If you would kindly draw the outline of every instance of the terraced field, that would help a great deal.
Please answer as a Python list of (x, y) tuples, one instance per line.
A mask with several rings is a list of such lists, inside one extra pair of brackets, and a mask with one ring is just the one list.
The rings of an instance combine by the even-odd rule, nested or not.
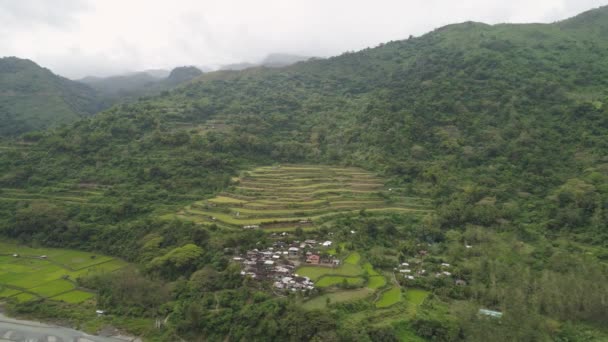
[(10, 243), (0, 242), (0, 298), (13, 298), (20, 301), (42, 298), (73, 303), (78, 303), (94, 297), (94, 293), (85, 289), (78, 288), (74, 280), (82, 275), (104, 272), (111, 272), (127, 266), (125, 262), (111, 257), (85, 252), (63, 249), (41, 248), (31, 248)]
[(430, 211), (429, 201), (421, 198), (409, 197), (402, 193), (386, 187), (385, 180), (369, 172), (356, 168), (345, 168), (325, 166), (295, 165), (262, 167), (243, 173), (236, 181), (236, 185), (212, 199), (195, 202), (182, 210), (176, 215), (168, 215), (168, 218), (176, 217), (207, 225), (214, 224), (227, 228), (263, 228), (271, 230), (292, 230), (298, 227), (307, 228), (317, 227), (340, 215), (356, 215), (362, 210), (374, 214), (398, 213), (416, 215), (424, 215)]
[(61, 187), (44, 189), (44, 192), (40, 191), (30, 191), (22, 189), (4, 188), (0, 188), (0, 201), (5, 202), (27, 202), (44, 200), (58, 204), (77, 205), (96, 205), (96, 199), (100, 198), (103, 194), (104, 189), (96, 187), (88, 188), (79, 188), (76, 186), (66, 185)]

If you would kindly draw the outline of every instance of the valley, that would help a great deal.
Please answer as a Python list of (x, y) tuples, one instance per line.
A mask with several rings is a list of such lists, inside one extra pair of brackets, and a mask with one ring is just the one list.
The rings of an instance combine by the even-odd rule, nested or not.
[[(8, 316), (54, 322), (94, 334), (127, 334), (152, 342), (199, 341), (408, 341), (477, 342), (548, 341), (608, 341), (608, 249), (608, 7), (595, 8), (567, 19), (548, 7), (554, 22), (522, 24), (509, 23), (509, 17), (535, 18), (502, 9), (514, 4), (499, 4), (507, 24), (488, 24), (470, 21), (439, 27), (419, 36), (404, 34), (325, 58), (280, 58), (240, 70), (203, 71), (190, 67), (80, 80), (88, 85), (59, 76), (26, 58), (0, 58), (0, 306)], [(205, 64), (202, 51), (209, 56), (222, 52), (203, 48), (213, 21), (206, 25), (194, 12), (171, 23), (196, 25), (173, 42), (174, 30), (136, 42), (153, 44), (160, 54), (141, 55), (127, 70), (164, 68), (176, 63)], [(238, 52), (230, 38), (217, 45), (237, 63), (259, 40), (296, 48), (275, 31), (250, 37)], [(405, 24), (408, 12), (367, 4), (368, 8), (395, 15), (395, 25)], [(341, 21), (356, 2), (343, 6), (325, 6)], [(126, 18), (130, 26), (148, 18), (145, 6)], [(352, 20), (357, 29), (339, 34), (373, 33), (376, 28)], [(446, 2), (420, 17), (430, 26), (439, 7), (459, 5)], [(96, 65), (74, 74), (106, 74)], [(124, 46), (115, 50), (118, 60), (131, 55)], [(103, 25), (87, 32), (111, 32), (115, 25)], [(18, 335), (6, 330), (0, 323), (0, 339)], [(163, 63), (163, 55), (192, 55)], [(75, 20), (73, 26), (108, 22)], [(117, 38), (130, 34), (119, 24)], [(62, 63), (78, 62), (82, 51)], [(34, 47), (29, 36), (19, 42)], [(321, 25), (316, 10), (309, 14)], [(184, 10), (181, 6), (166, 6), (168, 10)], [(100, 56), (115, 54), (99, 48)], [(91, 1), (93, 7), (111, 2)], [(266, 6), (256, 2), (250, 11)], [(271, 9), (285, 11), (291, 4)], [(116, 8), (107, 13), (125, 14)]]

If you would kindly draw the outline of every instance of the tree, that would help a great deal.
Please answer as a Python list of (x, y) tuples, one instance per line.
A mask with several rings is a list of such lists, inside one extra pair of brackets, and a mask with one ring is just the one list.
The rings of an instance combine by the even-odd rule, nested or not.
[(148, 270), (151, 272), (157, 272), (164, 277), (168, 279), (174, 279), (182, 275), (187, 275), (195, 271), (203, 254), (203, 249), (193, 244), (188, 244), (181, 247), (176, 248), (164, 255), (153, 259), (148, 265)]

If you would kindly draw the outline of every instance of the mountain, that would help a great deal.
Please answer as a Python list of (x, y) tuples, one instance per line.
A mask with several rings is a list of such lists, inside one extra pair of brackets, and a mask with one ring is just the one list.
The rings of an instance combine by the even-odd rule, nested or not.
[(155, 77), (146, 72), (139, 72), (135, 73), (132, 73), (125, 75), (112, 76), (103, 78), (101, 77), (87, 77), (77, 81), (89, 86), (103, 94), (110, 95), (126, 94), (137, 91), (142, 88), (149, 86), (153, 83), (157, 82), (162, 78)]
[(241, 63), (236, 63), (224, 65), (220, 66), (219, 70), (227, 70), (238, 71), (259, 66), (259, 64), (251, 63), (247, 62), (243, 62)]
[(144, 70), (143, 73), (145, 73), (153, 77), (158, 78), (164, 78), (168, 77), (171, 71), (170, 70), (160, 69), (150, 69), (148, 70)]
[(99, 107), (94, 90), (89, 87), (56, 75), (49, 70), (41, 67), (31, 61), (14, 57), (0, 58), (0, 136), (17, 135), (28, 131), (43, 129), (73, 122), (97, 111)]
[(276, 54), (271, 54), (266, 57), (262, 60), (260, 64), (267, 67), (281, 67), (288, 66), (293, 64), (311, 59), (312, 57), (301, 56), (297, 55), (274, 53)]
[(314, 57), (308, 57), (296, 55), (275, 53), (276, 54), (270, 54), (260, 61), (255, 63), (251, 63), (247, 62), (224, 65), (220, 67), (220, 70), (229, 70), (238, 71), (261, 66), (272, 68), (276, 68), (288, 66), (300, 62), (304, 61), (309, 60)]
[(182, 83), (185, 83), (201, 75), (202, 71), (195, 67), (191, 66), (178, 67), (169, 72), (162, 70), (155, 70), (138, 72), (102, 78), (98, 77), (86, 77), (78, 81), (89, 86), (97, 91), (101, 98), (106, 108), (116, 103), (124, 101), (132, 101), (142, 96), (148, 96), (157, 94), (162, 91), (170, 89)]
[[(0, 233), (11, 238), (48, 245), (102, 251), (142, 265), (143, 280), (127, 282), (144, 288), (133, 293), (161, 294), (175, 289), (158, 302), (132, 303), (116, 278), (87, 279), (101, 290), (99, 298), (116, 315), (149, 317), (168, 316), (164, 339), (373, 341), (377, 340), (494, 341), (606, 340), (608, 315), (604, 305), (608, 294), (608, 186), (608, 35), (601, 34), (608, 17), (606, 6), (554, 24), (489, 25), (471, 22), (446, 26), (424, 35), (322, 60), (312, 60), (285, 67), (211, 72), (161, 94), (122, 105), (22, 144), (6, 145), (0, 154), (0, 205)], [(279, 210), (241, 206), (236, 212), (208, 199), (215, 195), (234, 194), (229, 200), (240, 205), (268, 188), (237, 183), (255, 175), (254, 166), (271, 165), (266, 169), (279, 170), (286, 163), (359, 166), (386, 178), (388, 191), (400, 192), (400, 202), (423, 198), (434, 210), (423, 218), (361, 210), (332, 219), (314, 217), (316, 228), (289, 231), (290, 240), (331, 239), (344, 243), (326, 254), (343, 252), (345, 263), (357, 268), (359, 256), (370, 263), (362, 278), (371, 278), (373, 269), (380, 269), (390, 281), (379, 294), (408, 304), (387, 306), (364, 288), (339, 293), (354, 296), (350, 301), (335, 303), (331, 294), (348, 289), (359, 279), (335, 272), (341, 285), (323, 291), (313, 311), (302, 307), (312, 301), (303, 293), (275, 296), (268, 284), (244, 276), (232, 257), (282, 240), (274, 231), (234, 229), (220, 225), (214, 215), (201, 222), (186, 219), (184, 210), (202, 215), (217, 209), (228, 220), (266, 210), (279, 218), (295, 204), (288, 199)], [(280, 188), (267, 196), (292, 195), (318, 185), (303, 166), (290, 180), (310, 182), (298, 187), (285, 187), (285, 180), (266, 175), (265, 182)], [(394, 267), (405, 262), (428, 265), (411, 279), (398, 274)], [(319, 189), (311, 192), (309, 206), (335, 206)], [(29, 198), (50, 201), (44, 211), (28, 210)], [(488, 319), (480, 309), (500, 311)], [(22, 305), (24, 313), (41, 307)]]
[(164, 83), (170, 85), (175, 85), (187, 82), (203, 74), (201, 70), (193, 66), (186, 66), (182, 67), (178, 67), (172, 70), (168, 76), (163, 80)]

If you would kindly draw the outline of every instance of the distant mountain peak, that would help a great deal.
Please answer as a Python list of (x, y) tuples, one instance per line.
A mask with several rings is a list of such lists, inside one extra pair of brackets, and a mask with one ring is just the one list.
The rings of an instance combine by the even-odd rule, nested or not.
[(558, 23), (562, 28), (573, 29), (588, 29), (591, 31), (603, 30), (605, 33), (608, 28), (608, 6), (603, 6), (582, 13), (571, 18), (558, 22)]
[(203, 74), (201, 70), (194, 66), (180, 66), (182, 67), (177, 67), (172, 70), (166, 80), (169, 83), (176, 84), (188, 81), (193, 79)]
[(269, 67), (279, 67), (286, 66), (294, 64), (298, 62), (306, 61), (313, 57), (308, 56), (304, 56), (291, 54), (277, 53), (273, 53), (268, 55), (262, 60), (261, 65)]

